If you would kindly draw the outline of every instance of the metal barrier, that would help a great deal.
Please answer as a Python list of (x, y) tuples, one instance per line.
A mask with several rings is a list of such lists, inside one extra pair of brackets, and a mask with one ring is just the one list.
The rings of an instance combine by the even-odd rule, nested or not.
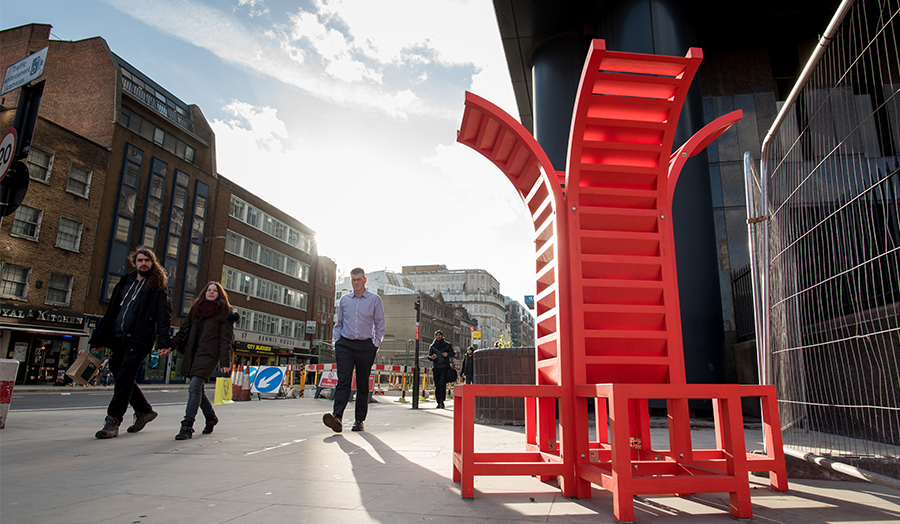
[[(370, 395), (383, 395), (388, 391), (401, 391), (401, 398), (396, 402), (406, 402), (406, 392), (411, 391), (412, 375), (415, 368), (411, 366), (379, 365), (377, 364), (372, 366), (372, 375), (375, 379)], [(320, 387), (319, 373), (326, 371), (337, 371), (337, 363), (311, 364), (306, 366), (306, 371), (315, 373), (314, 380), (316, 387), (315, 398), (319, 397), (322, 389), (333, 389), (333, 387)], [(427, 380), (427, 369), (419, 367), (420, 372), (424, 378), (422, 389), (426, 390)]]
[(763, 142), (758, 175), (749, 152), (744, 155), (761, 383), (776, 385), (784, 440), (787, 452), (819, 464), (840, 462), (869, 470), (861, 476), (898, 489), (900, 476), (900, 291), (900, 125), (900, 61), (897, 46), (898, 0), (843, 1)]

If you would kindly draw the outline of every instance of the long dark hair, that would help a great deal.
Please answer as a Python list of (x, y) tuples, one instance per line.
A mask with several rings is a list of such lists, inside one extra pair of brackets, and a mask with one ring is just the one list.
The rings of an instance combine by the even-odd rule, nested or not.
[(206, 291), (210, 285), (215, 285), (219, 294), (215, 301), (216, 305), (216, 315), (219, 320), (223, 320), (231, 313), (231, 306), (227, 294), (221, 284), (215, 281), (211, 281), (202, 288), (202, 292), (197, 295), (194, 300), (189, 314), (192, 321), (200, 317), (200, 305), (206, 301)]
[(145, 290), (164, 290), (167, 286), (167, 277), (165, 271), (159, 263), (155, 253), (150, 249), (144, 246), (139, 246), (129, 254), (129, 260), (136, 268), (136, 258), (138, 254), (142, 254), (151, 259), (152, 265), (150, 273), (146, 278)]

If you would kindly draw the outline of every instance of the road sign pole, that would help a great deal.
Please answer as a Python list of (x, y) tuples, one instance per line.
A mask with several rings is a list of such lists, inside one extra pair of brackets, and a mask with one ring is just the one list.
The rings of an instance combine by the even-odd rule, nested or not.
[(412, 403), (412, 409), (418, 409), (419, 397), (420, 371), (419, 366), (420, 323), (421, 315), (421, 307), (420, 300), (418, 297), (415, 303), (416, 315), (416, 325), (415, 352), (413, 376)]

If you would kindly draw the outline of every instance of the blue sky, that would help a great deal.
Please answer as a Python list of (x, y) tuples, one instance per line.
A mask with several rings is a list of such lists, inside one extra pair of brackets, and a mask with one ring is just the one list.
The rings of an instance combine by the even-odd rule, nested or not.
[(198, 105), (216, 132), (218, 171), (316, 230), (320, 253), (333, 258), (344, 271), (354, 267), (400, 271), (402, 265), (442, 263), (451, 268), (487, 269), (500, 281), (501, 292), (521, 302), (524, 295), (534, 293), (532, 233), (525, 207), (501, 172), (474, 151), (455, 143), (466, 89), (488, 99), (518, 117), (491, 1), (487, 0), (81, 0), (0, 0), (0, 27), (8, 28), (34, 22), (52, 24), (52, 39), (77, 40), (99, 36), (107, 41), (109, 48), (186, 103)]

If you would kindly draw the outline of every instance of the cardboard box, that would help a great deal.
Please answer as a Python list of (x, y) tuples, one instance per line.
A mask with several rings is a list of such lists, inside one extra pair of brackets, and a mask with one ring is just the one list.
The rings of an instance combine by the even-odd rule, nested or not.
[(67, 376), (80, 385), (87, 385), (90, 380), (97, 372), (101, 365), (101, 361), (95, 357), (87, 350), (82, 350), (79, 354), (75, 361), (66, 372)]

